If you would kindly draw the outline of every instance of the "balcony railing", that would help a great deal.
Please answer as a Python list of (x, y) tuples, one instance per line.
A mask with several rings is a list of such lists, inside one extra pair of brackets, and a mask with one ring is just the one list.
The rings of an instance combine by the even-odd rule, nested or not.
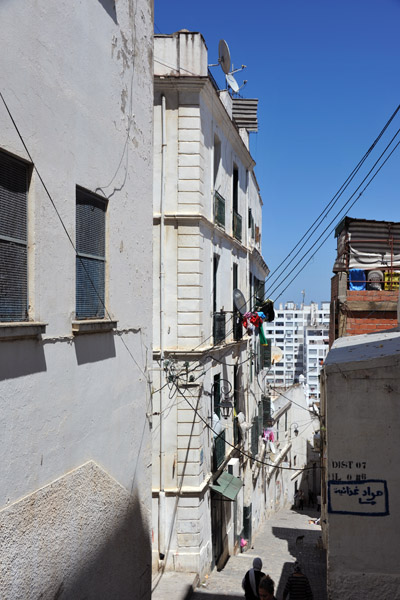
[(216, 190), (214, 193), (214, 222), (224, 228), (225, 228), (225, 200)]
[(226, 336), (226, 321), (225, 312), (218, 312), (213, 314), (213, 332), (214, 344), (218, 344), (224, 341)]
[(233, 211), (233, 222), (232, 226), (233, 230), (233, 235), (237, 240), (241, 241), (242, 239), (242, 218), (240, 214), (239, 214), (235, 211)]
[(225, 429), (216, 437), (214, 441), (213, 464), (213, 470), (216, 471), (220, 467), (223, 462), (225, 458)]

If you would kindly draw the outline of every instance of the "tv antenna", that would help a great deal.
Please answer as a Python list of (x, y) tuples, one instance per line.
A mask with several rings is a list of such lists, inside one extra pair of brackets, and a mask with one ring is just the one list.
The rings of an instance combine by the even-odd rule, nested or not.
[(229, 48), (227, 42), (222, 39), (219, 41), (218, 52), (219, 56), (218, 63), (210, 64), (209, 67), (220, 66), (225, 74), (228, 74), (231, 66), (231, 61)]
[(227, 89), (231, 89), (233, 93), (238, 93), (241, 88), (247, 83), (247, 79), (243, 82), (242, 86), (239, 86), (234, 76), (234, 74), (242, 70), (247, 67), (243, 65), (238, 69), (233, 69), (233, 64), (231, 69), (231, 58), (229, 48), (227, 42), (222, 39), (219, 41), (218, 52), (219, 56), (218, 63), (214, 64), (210, 64), (209, 67), (212, 67), (220, 65), (225, 75)]

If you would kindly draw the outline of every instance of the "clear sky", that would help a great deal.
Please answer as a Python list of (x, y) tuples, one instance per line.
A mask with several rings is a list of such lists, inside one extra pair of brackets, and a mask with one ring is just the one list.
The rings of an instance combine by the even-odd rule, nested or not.
[[(183, 28), (202, 33), (208, 46), (210, 63), (218, 61), (218, 42), (222, 38), (228, 42), (234, 68), (247, 64), (246, 70), (235, 75), (239, 85), (247, 78), (248, 83), (240, 92), (243, 97), (259, 98), (259, 132), (251, 135), (251, 150), (257, 164), (255, 169), (263, 200), (263, 255), (271, 271), (277, 268), (331, 200), (364, 155), (400, 102), (400, 0), (254, 0), (250, 2), (235, 0), (155, 0), (155, 33), (171, 33)], [(296, 259), (271, 288), (274, 278), (266, 282), (273, 300), (301, 302), (303, 289), (306, 303), (330, 299), (330, 282), (336, 247), (334, 235), (330, 234), (326, 243), (290, 286), (283, 291), (302, 264), (288, 277), (288, 273), (309, 247), (314, 249), (306, 256), (306, 261), (345, 213), (335, 216), (353, 193), (400, 126), (400, 111), (350, 187), (345, 192), (302, 251), (296, 250), (288, 260)], [(400, 145), (348, 214), (352, 217), (400, 222)], [(223, 72), (217, 66), (211, 71), (223, 88)], [(332, 224), (318, 243), (316, 239), (332, 220)], [(399, 134), (391, 148), (400, 140)]]

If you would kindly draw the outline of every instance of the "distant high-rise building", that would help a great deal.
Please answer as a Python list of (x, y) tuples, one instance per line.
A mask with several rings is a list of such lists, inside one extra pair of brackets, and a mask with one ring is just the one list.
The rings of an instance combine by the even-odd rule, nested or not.
[(293, 302), (288, 302), (275, 309), (275, 321), (264, 325), (266, 336), (271, 339), (271, 345), (280, 348), (282, 352), (282, 357), (280, 361), (272, 365), (266, 377), (267, 382), (273, 387), (288, 387), (299, 381), (299, 377), (303, 374), (308, 404), (319, 401), (319, 372), (329, 348), (329, 336), (330, 302), (322, 302), (320, 309), (317, 303), (312, 302), (308, 305), (297, 305)]

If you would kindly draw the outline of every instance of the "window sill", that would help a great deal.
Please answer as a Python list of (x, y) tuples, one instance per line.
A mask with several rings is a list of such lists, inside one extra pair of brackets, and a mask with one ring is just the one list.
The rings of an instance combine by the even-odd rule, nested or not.
[(118, 321), (103, 320), (103, 319), (96, 320), (92, 320), (78, 320), (72, 321), (72, 333), (75, 335), (97, 333), (102, 333), (111, 331), (117, 327)]
[(0, 341), (8, 341), (22, 339), (27, 339), (38, 338), (40, 335), (45, 333), (47, 324), (39, 322), (28, 322), (14, 322), (0, 323)]

